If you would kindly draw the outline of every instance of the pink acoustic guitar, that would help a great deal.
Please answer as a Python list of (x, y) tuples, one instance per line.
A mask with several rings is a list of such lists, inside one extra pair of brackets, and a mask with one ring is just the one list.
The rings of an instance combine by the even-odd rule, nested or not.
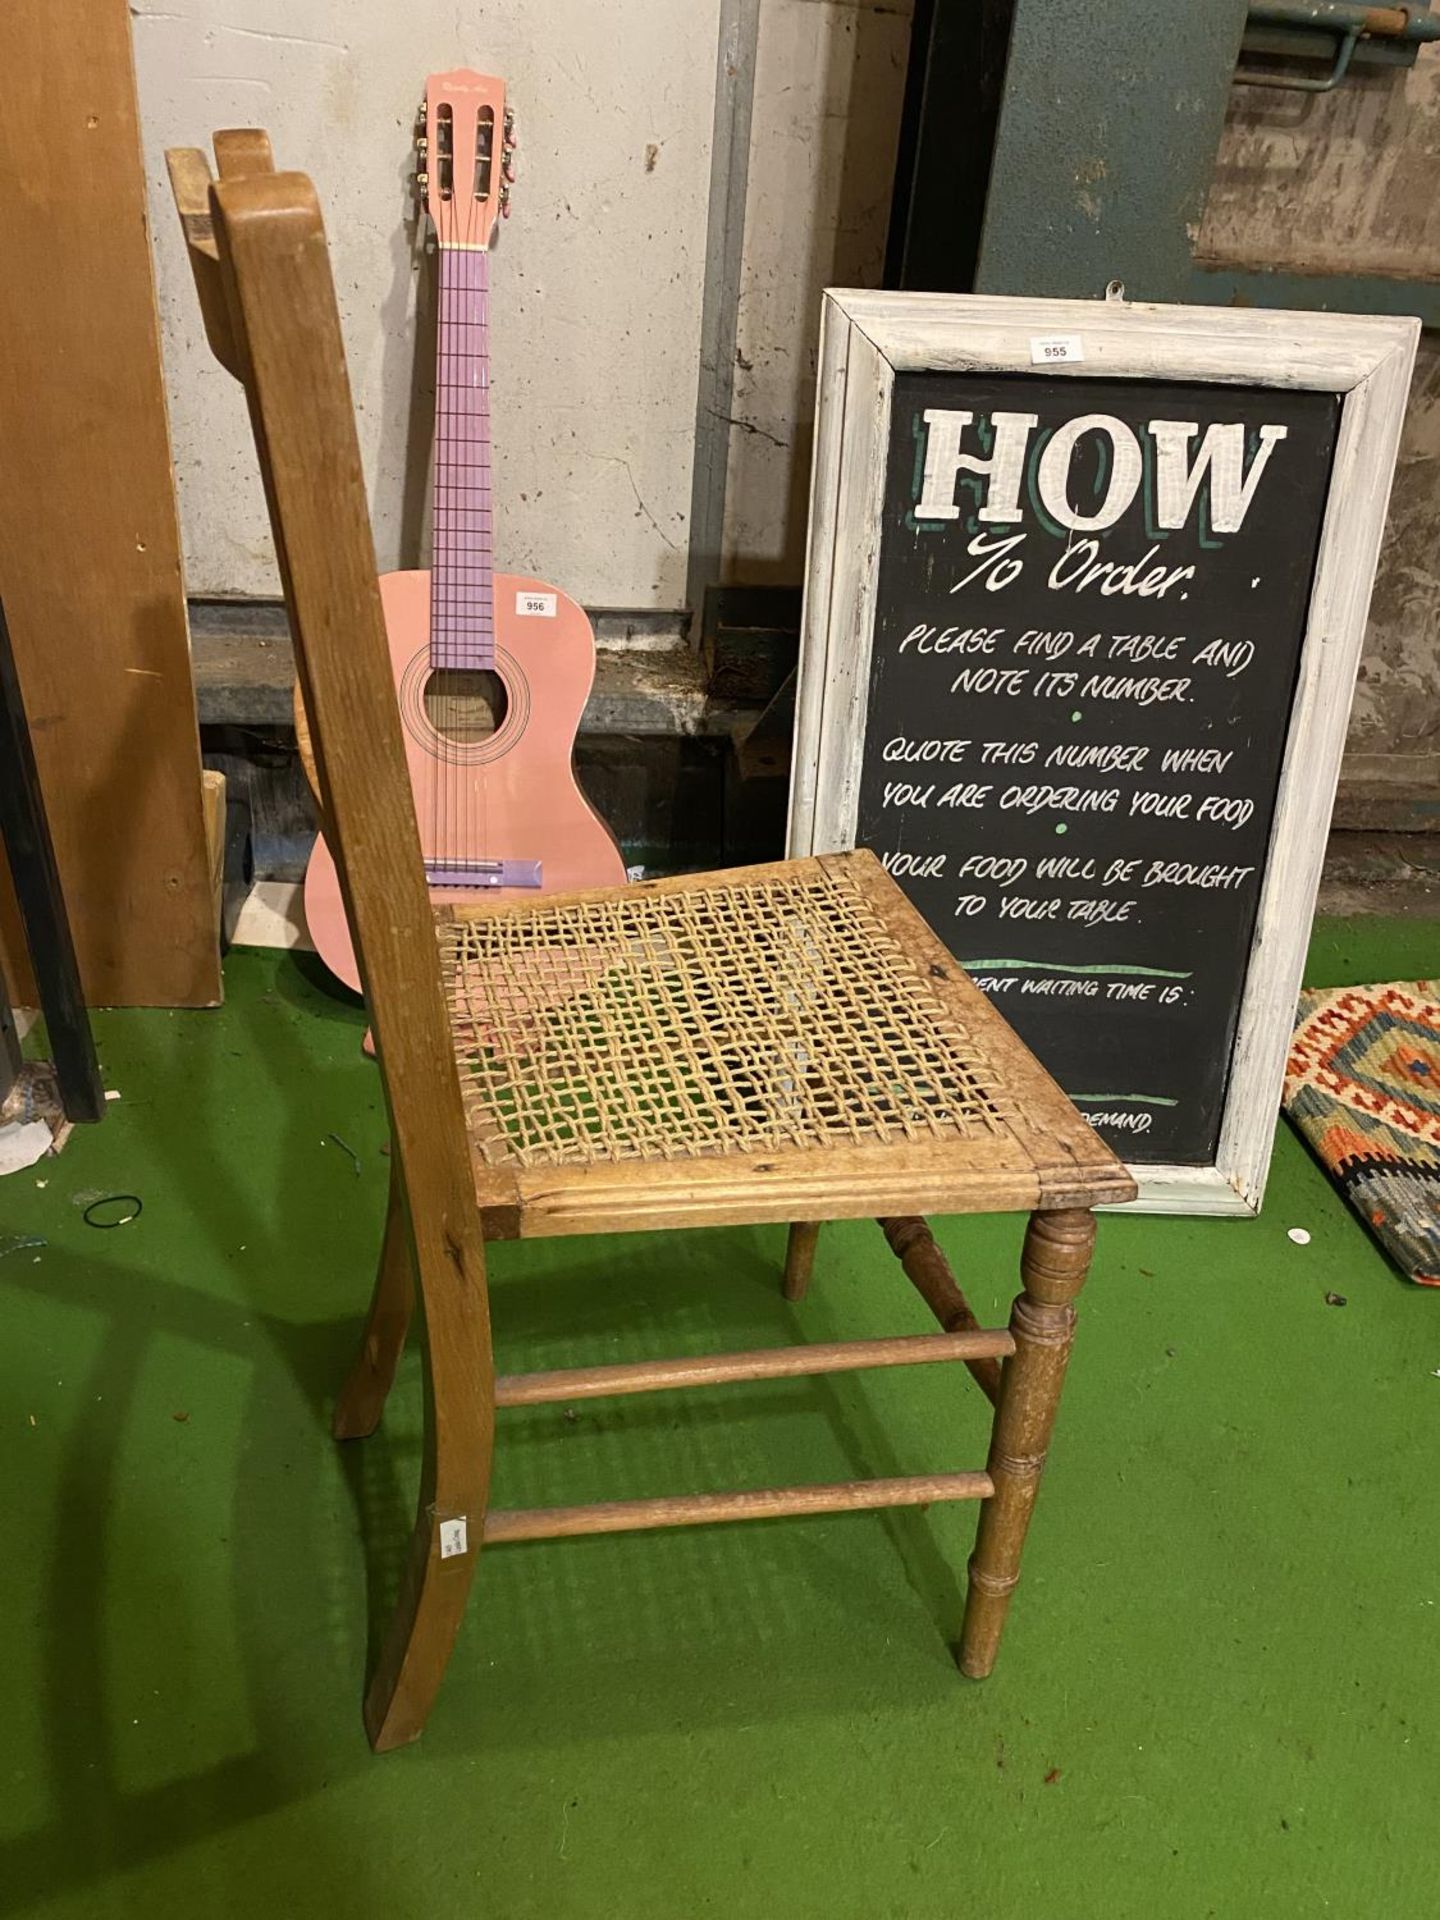
[[(418, 178), (438, 240), (440, 288), (437, 357), (432, 570), (382, 575), (380, 586), (427, 876), (436, 898), (492, 897), (624, 883), (621, 851), (578, 787), (572, 764), (575, 737), (594, 677), (594, 639), (587, 615), (571, 598), (541, 580), (493, 571), (488, 337), (488, 253), (497, 213), (508, 213), (514, 135), (501, 80), (461, 70), (429, 78)], [(305, 877), (305, 910), (311, 938), (329, 970), (354, 989), (361, 985), (333, 861), (322, 837), (317, 840)]]

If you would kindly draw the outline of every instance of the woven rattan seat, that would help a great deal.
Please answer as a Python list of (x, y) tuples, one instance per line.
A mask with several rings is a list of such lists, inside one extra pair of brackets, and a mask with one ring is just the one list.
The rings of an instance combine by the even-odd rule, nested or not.
[[(442, 969), (481, 1201), (491, 1236), (588, 1230), (600, 1225), (656, 1225), (672, 1207), (694, 1222), (744, 1179), (757, 1194), (800, 1173), (835, 1184), (820, 1209), (829, 1215), (878, 1211), (874, 1179), (897, 1185), (894, 1206), (914, 1210), (939, 1181), (947, 1211), (996, 1206), (995, 1180), (1008, 1180), (1005, 1205), (1093, 1203), (1108, 1172), (1117, 1198), (1126, 1197), (1126, 1179), (870, 855), (857, 853), (538, 900), (533, 905), (450, 909), (439, 916)], [(795, 1211), (788, 1190), (779, 1218)]]

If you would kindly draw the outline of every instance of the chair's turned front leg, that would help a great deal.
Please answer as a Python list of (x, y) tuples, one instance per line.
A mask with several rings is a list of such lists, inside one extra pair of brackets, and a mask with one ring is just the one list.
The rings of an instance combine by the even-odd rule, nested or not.
[(1047, 1452), (1073, 1339), (1075, 1312), (1072, 1302), (1085, 1282), (1095, 1236), (1095, 1221), (1087, 1210), (1034, 1213), (1027, 1229), (1022, 1260), (1022, 1291), (1011, 1310), (1010, 1329), (1016, 1344), (1015, 1354), (1006, 1361), (987, 1464), (995, 1490), (982, 1507), (975, 1551), (971, 1559), (960, 1659), (961, 1671), (975, 1679), (987, 1677), (994, 1665)]
[(783, 1297), (790, 1302), (800, 1302), (805, 1296), (809, 1286), (821, 1222), (795, 1222), (790, 1225), (782, 1287)]

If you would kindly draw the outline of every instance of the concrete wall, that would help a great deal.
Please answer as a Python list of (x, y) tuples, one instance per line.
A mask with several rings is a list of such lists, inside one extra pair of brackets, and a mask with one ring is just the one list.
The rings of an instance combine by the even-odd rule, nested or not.
[[(1440, 149), (1440, 45), (1421, 49), (1413, 69), (1357, 69), (1335, 93), (1319, 96), (1234, 87), (1197, 250), (1201, 258), (1286, 272), (1368, 274), (1433, 283), (1440, 274), (1440, 201), (1434, 191), (1434, 156)], [(1440, 802), (1440, 338), (1423, 335), (1352, 720), (1342, 788), (1341, 812), (1418, 822)]]
[[(492, 0), (136, 0), (134, 23), (189, 585), (198, 594), (274, 593), (273, 559), (239, 395), (205, 353), (163, 173), (163, 147), (200, 141), (212, 127), (259, 122), (271, 128), (279, 158), (314, 174), (328, 214), (382, 567), (419, 564), (427, 552), (430, 300), (410, 189), (412, 119), (427, 70), (468, 62), (506, 75), (521, 122), (521, 180), (495, 259), (497, 550), (505, 564), (549, 577), (594, 607), (677, 609), (684, 607), (721, 0), (531, 0), (523, 9)], [(819, 291), (828, 284), (873, 284), (881, 267), (912, 0), (760, 0), (740, 277), (711, 292), (738, 302), (737, 336), (726, 450), (725, 576), (733, 581), (798, 583), (803, 565)], [(1411, 70), (1360, 71), (1328, 97), (1234, 88), (1197, 251), (1210, 259), (1305, 273), (1345, 270), (1433, 280), (1440, 269), (1440, 202), (1432, 192), (1433, 154), (1440, 149), (1440, 48), (1429, 48)], [(1440, 346), (1424, 341), (1346, 761), (1346, 792), (1440, 797)]]
[[(137, 0), (133, 14), (189, 590), (198, 595), (276, 592), (273, 556), (239, 396), (207, 359), (164, 175), (163, 148), (201, 142), (213, 127), (260, 122), (271, 130), (279, 163), (310, 171), (321, 192), (332, 243), (382, 568), (420, 563), (427, 551), (433, 293), (410, 189), (412, 120), (427, 70), (468, 63), (506, 76), (522, 129), (515, 216), (502, 231), (494, 262), (496, 545), (503, 564), (551, 578), (593, 607), (683, 608), (721, 0), (531, 0), (526, 7), (428, 0), (215, 0)], [(735, 383), (728, 427), (724, 572), (730, 580), (798, 582), (803, 562), (819, 299), (825, 285), (874, 283), (882, 261), (912, 0), (760, 0), (740, 279), (714, 291), (739, 304)]]
[(798, 584), (803, 573), (820, 297), (824, 287), (876, 285), (883, 260), (910, 30), (911, 0), (765, 0), (761, 6), (749, 158), (744, 255), (740, 277), (734, 399), (726, 494), (725, 569), (727, 579), (749, 583)]
[(271, 129), (278, 161), (313, 175), (327, 215), (382, 568), (418, 564), (424, 552), (430, 403), (424, 354), (416, 363), (416, 289), (426, 296), (410, 181), (412, 123), (427, 72), (469, 63), (507, 78), (522, 134), (514, 217), (504, 228), (493, 265), (497, 550), (506, 566), (550, 578), (591, 606), (676, 607), (683, 605), (719, 0), (527, 0), (525, 7), (470, 0), (137, 0), (132, 7), (174, 443), (191, 594), (273, 593), (279, 589), (239, 392), (207, 356), (162, 167), (166, 145), (205, 143), (212, 128), (259, 123)]

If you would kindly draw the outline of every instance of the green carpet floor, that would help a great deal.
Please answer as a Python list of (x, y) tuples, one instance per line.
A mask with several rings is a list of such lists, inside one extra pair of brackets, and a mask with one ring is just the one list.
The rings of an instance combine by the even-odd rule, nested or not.
[[(0, 1641), (8, 1665), (0, 1723), (0, 1908), (49, 1916), (663, 1917), (825, 1916), (827, 1920), (1433, 1915), (1440, 1906), (1440, 1299), (1401, 1282), (1283, 1125), (1262, 1220), (1106, 1220), (1056, 1445), (1000, 1667), (983, 1686), (961, 1680), (950, 1661), (974, 1510), (834, 1518), (501, 1549), (487, 1556), (441, 1703), (420, 1745), (378, 1761), (364, 1744), (358, 1707), (369, 1642), (393, 1588), (413, 1500), (420, 1394), (410, 1361), (377, 1438), (342, 1450), (327, 1437), (328, 1401), (349, 1359), (374, 1260), (387, 1173), (376, 1079), (357, 1051), (361, 1023), (288, 957), (236, 953), (220, 1014), (117, 1013), (97, 1020), (106, 1081), (123, 1096), (54, 1163), (0, 1182), (0, 1236), (44, 1239), (0, 1257)], [(980, 1464), (984, 1403), (950, 1369), (921, 1370), (504, 1414), (495, 1498), (508, 1505)], [(796, 1311), (778, 1297), (783, 1229), (500, 1246), (490, 1258), (498, 1353), (507, 1368), (927, 1328), (872, 1225), (827, 1230), (811, 1299)], [(1320, 928), (1308, 977), (1318, 983), (1435, 973), (1436, 924), (1352, 920)], [(1011, 1291), (1018, 1221), (941, 1227), (982, 1315), (998, 1314)], [(143, 1197), (143, 1217), (109, 1233), (83, 1223), (82, 1198), (121, 1190)]]

